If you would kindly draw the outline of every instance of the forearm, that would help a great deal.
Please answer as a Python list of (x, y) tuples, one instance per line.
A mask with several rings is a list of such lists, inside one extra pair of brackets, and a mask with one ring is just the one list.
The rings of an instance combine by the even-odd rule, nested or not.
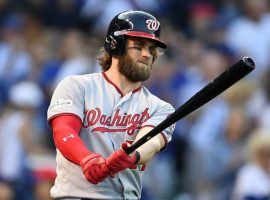
[(65, 158), (74, 163), (79, 165), (83, 158), (84, 158), (91, 153), (85, 146), (79, 135), (78, 136), (81, 127), (81, 123), (76, 117), (72, 116), (61, 116), (52, 120), (52, 125), (54, 141), (56, 146)]
[[(137, 150), (140, 154), (140, 161), (137, 163), (142, 165), (145, 164), (151, 160), (157, 152), (158, 153), (166, 144), (164, 138), (161, 133), (148, 141), (137, 149)], [(141, 130), (137, 137), (135, 141), (139, 140), (142, 137), (149, 132), (152, 128), (150, 127), (146, 127), (142, 130)]]
[(65, 158), (81, 167), (86, 180), (95, 185), (104, 180), (108, 175), (114, 178), (114, 173), (110, 171), (106, 163), (105, 158), (100, 155), (90, 151), (84, 144), (79, 135), (80, 130), (82, 125), (81, 120), (73, 115), (64, 115), (66, 116), (61, 116), (54, 118), (51, 122), (55, 144), (56, 146)]

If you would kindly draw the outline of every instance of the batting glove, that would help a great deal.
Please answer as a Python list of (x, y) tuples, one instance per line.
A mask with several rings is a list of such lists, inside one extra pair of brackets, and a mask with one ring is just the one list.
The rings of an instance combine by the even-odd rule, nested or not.
[(117, 173), (124, 170), (128, 168), (132, 169), (136, 169), (137, 167), (136, 165), (140, 159), (140, 154), (136, 150), (135, 154), (131, 155), (126, 154), (124, 150), (128, 147), (128, 143), (123, 143), (121, 147), (122, 148), (118, 150), (112, 154), (106, 159), (106, 163), (109, 168), (112, 172)]
[(106, 160), (102, 156), (98, 154), (92, 153), (86, 157), (81, 161), (80, 165), (83, 171), (85, 178), (91, 183), (96, 185), (97, 184), (100, 182), (102, 182), (108, 175), (112, 177), (113, 177), (116, 175), (112, 172), (111, 172), (106, 164)]

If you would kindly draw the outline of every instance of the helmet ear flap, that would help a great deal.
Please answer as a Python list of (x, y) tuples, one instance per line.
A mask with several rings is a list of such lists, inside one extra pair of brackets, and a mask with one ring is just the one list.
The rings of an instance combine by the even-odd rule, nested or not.
[(108, 35), (105, 40), (105, 46), (104, 44), (105, 49), (109, 54), (109, 55), (113, 56), (114, 55), (122, 55), (125, 49), (125, 45), (126, 41), (125, 36), (116, 36)]

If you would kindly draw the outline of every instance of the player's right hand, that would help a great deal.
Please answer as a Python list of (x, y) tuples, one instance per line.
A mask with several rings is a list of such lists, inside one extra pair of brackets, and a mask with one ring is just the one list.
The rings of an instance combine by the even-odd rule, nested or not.
[(140, 159), (140, 155), (139, 152), (136, 151), (133, 155), (130, 155), (126, 154), (124, 150), (128, 147), (128, 143), (124, 143), (121, 145), (121, 149), (120, 149), (113, 153), (107, 158), (106, 163), (112, 173), (117, 173), (124, 170), (128, 168), (132, 169), (136, 169), (137, 168), (137, 164)]
[(105, 162), (106, 162), (105, 158), (104, 158), (99, 154), (92, 153), (86, 157), (81, 161), (80, 165), (83, 171), (85, 178), (91, 183), (96, 185), (97, 184), (100, 182), (102, 182), (108, 175), (112, 177), (114, 177), (115, 174), (111, 172)]

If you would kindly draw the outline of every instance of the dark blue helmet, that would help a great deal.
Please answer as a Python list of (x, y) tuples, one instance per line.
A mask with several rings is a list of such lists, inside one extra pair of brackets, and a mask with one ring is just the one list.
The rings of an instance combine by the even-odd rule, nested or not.
[(104, 46), (107, 52), (111, 55), (121, 55), (125, 48), (125, 36), (127, 36), (147, 38), (155, 41), (158, 47), (165, 48), (167, 47), (165, 43), (160, 40), (160, 32), (161, 34), (160, 22), (152, 15), (148, 13), (141, 11), (127, 11), (119, 14), (114, 17), (111, 22), (109, 26), (107, 34), (105, 40), (105, 44)]

